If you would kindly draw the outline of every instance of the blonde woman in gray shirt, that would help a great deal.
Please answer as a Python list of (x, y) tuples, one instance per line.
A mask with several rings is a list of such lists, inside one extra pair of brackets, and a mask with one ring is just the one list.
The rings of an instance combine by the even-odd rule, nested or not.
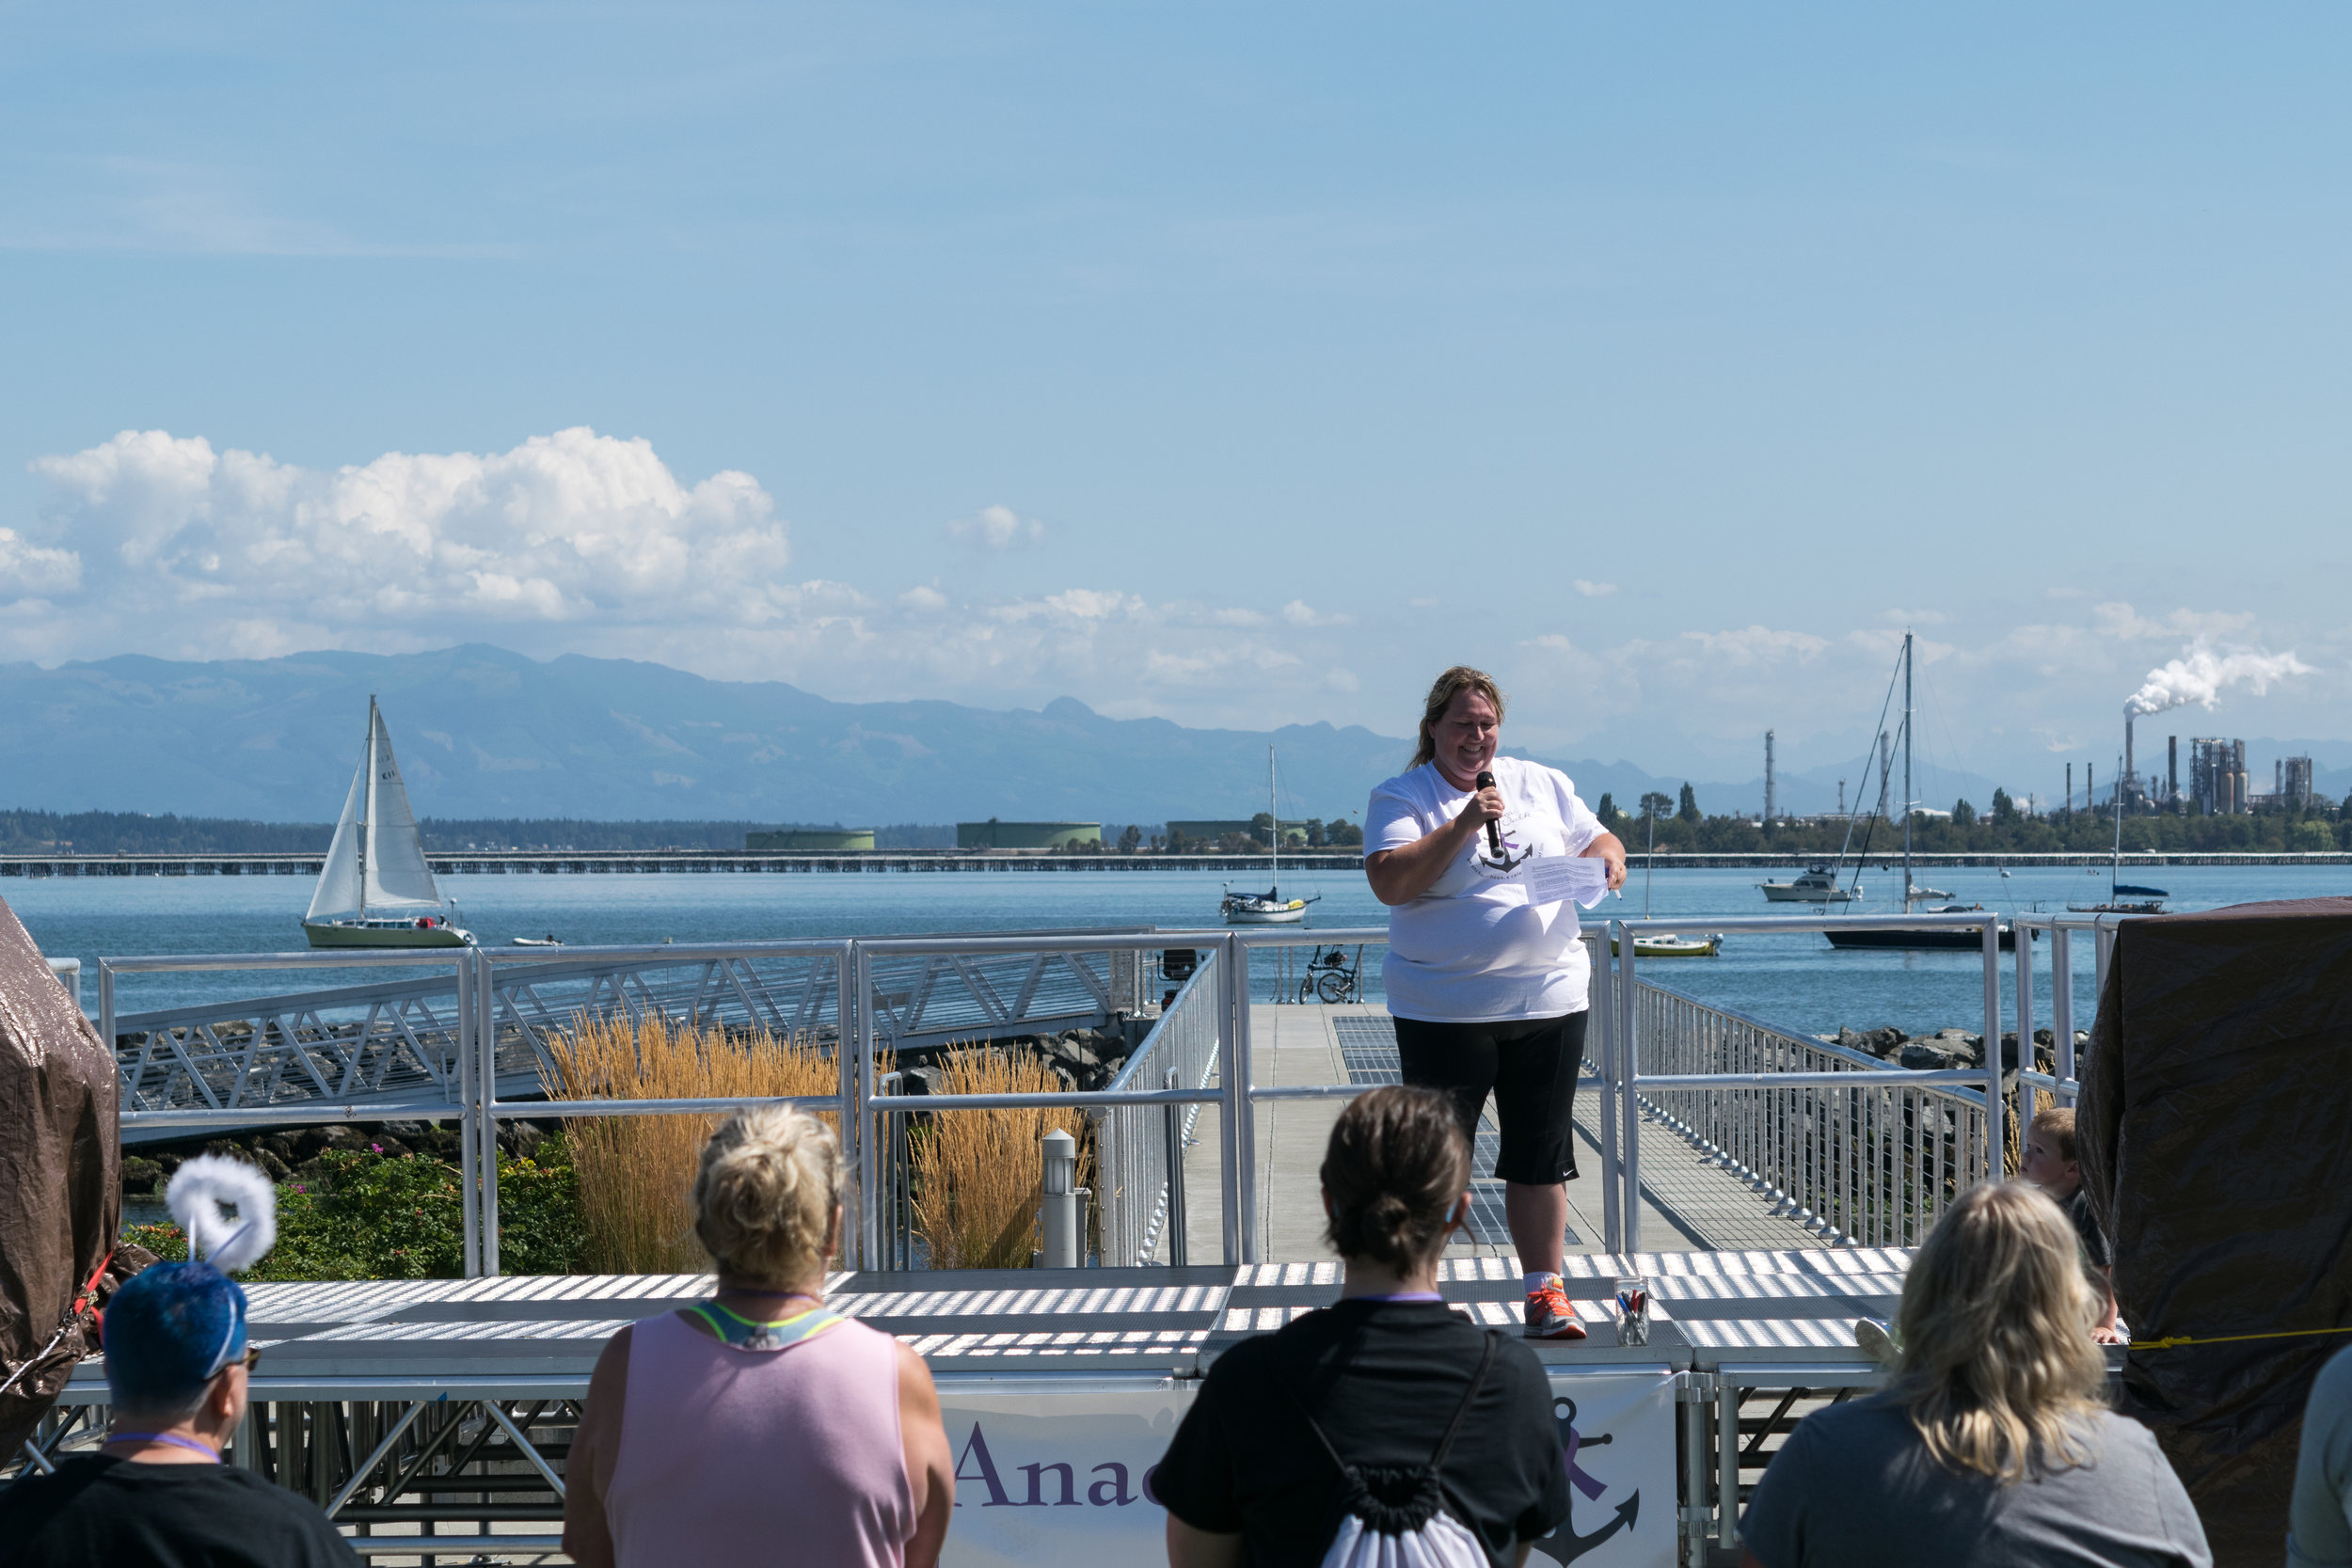
[(1901, 1562), (1915, 1568), (2046, 1564), (2209, 1568), (2213, 1560), (2190, 1499), (2147, 1429), (2105, 1405), (2106, 1358), (2090, 1333), (2100, 1307), (2077, 1262), (2074, 1229), (2052, 1199), (2024, 1183), (1981, 1185), (1960, 1197), (1931, 1234), (1910, 1268), (1899, 1316), (1899, 1367), (1883, 1393), (1815, 1413), (1797, 1426), (1760, 1481), (1741, 1525), (1748, 1562), (1765, 1568), (1815, 1568)]

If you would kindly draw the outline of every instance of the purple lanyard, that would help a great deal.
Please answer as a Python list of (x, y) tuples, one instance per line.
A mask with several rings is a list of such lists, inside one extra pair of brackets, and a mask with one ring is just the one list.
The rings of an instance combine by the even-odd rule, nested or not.
[(208, 1445), (172, 1433), (115, 1433), (106, 1440), (106, 1446), (130, 1442), (156, 1442), (173, 1446), (202, 1454), (212, 1462), (217, 1464), (221, 1462), (219, 1452)]

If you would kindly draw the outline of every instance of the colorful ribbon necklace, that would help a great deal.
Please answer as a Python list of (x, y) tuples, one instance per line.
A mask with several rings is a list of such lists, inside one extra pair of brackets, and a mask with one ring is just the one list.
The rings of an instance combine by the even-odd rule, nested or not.
[(682, 1314), (696, 1317), (706, 1323), (722, 1341), (733, 1347), (756, 1352), (778, 1352), (814, 1338), (849, 1321), (820, 1305), (781, 1321), (762, 1323), (744, 1317), (714, 1300), (683, 1309)]

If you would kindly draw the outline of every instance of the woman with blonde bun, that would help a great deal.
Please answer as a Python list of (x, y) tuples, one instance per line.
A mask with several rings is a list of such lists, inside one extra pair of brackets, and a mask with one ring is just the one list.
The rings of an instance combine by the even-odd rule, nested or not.
[(564, 1549), (584, 1568), (627, 1568), (681, 1562), (809, 1562), (857, 1568), (930, 1568), (937, 1560), (954, 1503), (952, 1469), (935, 1389), (923, 1360), (893, 1338), (824, 1307), (822, 1280), (842, 1229), (842, 1159), (833, 1132), (814, 1117), (784, 1106), (735, 1113), (706, 1144), (692, 1193), (696, 1234), (714, 1259), (719, 1288), (711, 1301), (625, 1326), (606, 1346), (593, 1375), (569, 1465)]
[(1772, 1568), (1899, 1562), (1920, 1568), (2048, 1563), (2209, 1568), (2212, 1559), (2194, 1506), (2147, 1428), (2106, 1407), (2106, 1355), (2090, 1336), (2101, 1307), (2077, 1259), (2075, 1232), (2064, 1211), (2032, 1185), (1983, 1184), (1962, 1196), (1929, 1235), (1907, 1274), (1899, 1318), (1899, 1362), (1883, 1393), (1807, 1416), (1771, 1462), (1740, 1524), (1749, 1563)]

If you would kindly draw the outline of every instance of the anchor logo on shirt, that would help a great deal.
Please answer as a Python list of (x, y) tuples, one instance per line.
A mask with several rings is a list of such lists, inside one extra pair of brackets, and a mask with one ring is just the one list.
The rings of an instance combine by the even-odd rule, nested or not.
[(1583, 1437), (1575, 1426), (1577, 1405), (1573, 1400), (1555, 1396), (1554, 1408), (1564, 1453), (1564, 1463), (1571, 1487), (1569, 1515), (1555, 1532), (1534, 1543), (1534, 1550), (1565, 1566), (1592, 1552), (1620, 1531), (1631, 1531), (1638, 1517), (1640, 1496), (1638, 1487), (1625, 1501), (1617, 1505), (1609, 1523), (1589, 1534), (1578, 1534), (1575, 1525), (1576, 1494), (1581, 1492), (1588, 1502), (1597, 1503), (1608, 1489), (1607, 1483), (1586, 1472), (1578, 1461), (1581, 1449), (1609, 1444), (1613, 1440), (1608, 1433)]

